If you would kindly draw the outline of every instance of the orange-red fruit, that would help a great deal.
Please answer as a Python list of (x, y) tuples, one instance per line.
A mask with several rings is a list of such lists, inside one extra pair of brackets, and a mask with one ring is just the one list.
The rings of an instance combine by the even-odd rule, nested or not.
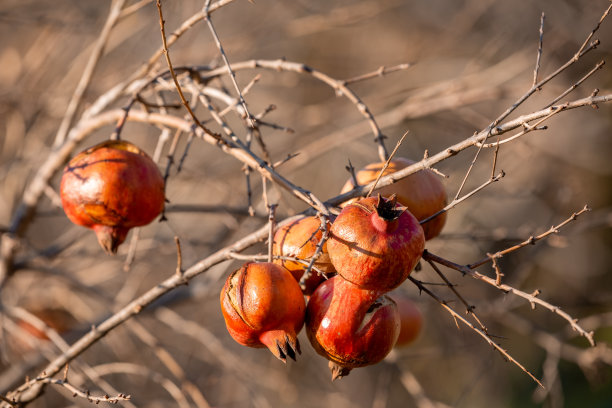
[[(296, 257), (305, 261), (309, 262), (314, 255), (323, 234), (320, 229), (321, 225), (321, 221), (315, 216), (311, 216), (301, 218), (277, 230), (274, 236), (273, 249), (273, 254), (279, 256), (292, 257)], [(329, 258), (327, 251), (327, 243), (323, 243), (322, 250), (313, 267), (327, 275), (334, 274), (335, 270)], [(304, 272), (308, 264), (290, 260), (277, 259), (273, 262), (283, 266), (291, 272), (295, 279), (299, 282), (303, 277)], [(302, 282), (301, 286), (304, 294), (308, 295), (312, 293), (316, 288), (325, 278), (314, 270), (312, 270), (309, 277)]]
[(295, 360), (300, 351), (297, 335), (304, 324), (305, 302), (300, 287), (289, 271), (275, 263), (247, 263), (230, 275), (227, 279), (220, 295), (221, 308), (228, 332), (239, 343), (246, 346), (258, 348), (267, 347), (276, 357), (285, 362), (287, 356)]
[(397, 292), (392, 292), (388, 295), (396, 302), (399, 313), (401, 326), (400, 327), (400, 333), (395, 346), (398, 347), (409, 345), (417, 338), (421, 331), (423, 323), (423, 317), (417, 305), (410, 299), (403, 294), (396, 291)]
[(366, 198), (346, 206), (337, 217), (330, 229), (330, 237), (327, 242), (328, 253), (337, 273), (345, 279), (362, 288), (386, 292), (400, 285), (409, 275), (420, 259), (425, 245), (423, 230), (414, 216), (404, 208), (396, 205), (395, 200), (379, 196)]
[[(447, 203), (447, 197), (445, 189), (439, 178), (433, 171), (426, 169), (417, 172), (391, 185), (373, 190), (386, 197), (396, 193), (398, 202), (403, 205), (420, 221), (434, 214), (445, 207)], [(361, 185), (370, 183), (376, 179), (384, 163), (378, 162), (369, 164), (356, 173), (357, 182)], [(439, 235), (446, 221), (446, 213), (443, 213), (422, 225), (427, 241)], [(416, 162), (406, 158), (399, 157), (391, 160), (387, 169), (383, 172), (383, 176), (394, 173)], [(347, 192), (355, 187), (351, 179), (342, 188), (341, 193)]]
[(94, 230), (101, 246), (108, 253), (116, 253), (118, 247), (125, 239), (130, 228), (149, 224), (163, 211), (165, 202), (164, 189), (164, 180), (154, 161), (143, 151), (136, 146), (126, 141), (106, 141), (81, 152), (70, 161), (64, 170), (61, 182), (60, 193), (64, 210), (69, 219), (74, 223)]
[(377, 291), (362, 289), (343, 279), (338, 275), (320, 284), (308, 301), (306, 317), (306, 328), (308, 337), (315, 350), (330, 361), (330, 368), (332, 372), (332, 380), (348, 375), (351, 369), (374, 364), (382, 360), (392, 349), (398, 337), (400, 329), (399, 314), (395, 303), (388, 297)]

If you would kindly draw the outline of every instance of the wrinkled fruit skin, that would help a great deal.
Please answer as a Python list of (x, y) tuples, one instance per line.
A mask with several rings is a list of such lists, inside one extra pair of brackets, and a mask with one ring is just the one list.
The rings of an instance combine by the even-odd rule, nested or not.
[[(321, 222), (317, 217), (313, 216), (301, 218), (277, 230), (274, 236), (273, 249), (273, 254), (279, 256), (296, 257), (308, 261), (313, 257), (323, 234), (320, 230)], [(328, 276), (336, 272), (329, 258), (327, 251), (327, 242), (322, 245), (322, 251), (313, 266)], [(308, 265), (296, 261), (276, 259), (274, 262), (288, 269), (299, 283)], [(326, 278), (313, 270), (308, 278), (303, 281), (301, 286), (304, 294), (308, 295), (312, 293), (321, 282)]]
[[(391, 185), (374, 190), (374, 194), (380, 194), (384, 196), (397, 195), (398, 202), (403, 205), (420, 221), (434, 214), (445, 207), (447, 203), (447, 197), (445, 189), (439, 178), (433, 171), (426, 169), (417, 172)], [(384, 163), (378, 162), (369, 164), (356, 173), (357, 182), (361, 185), (370, 183), (376, 179)], [(427, 241), (439, 235), (446, 221), (446, 213), (443, 213), (422, 225)], [(396, 172), (416, 162), (409, 159), (400, 157), (391, 160), (387, 169), (383, 172), (383, 176)], [(341, 193), (347, 192), (354, 188), (353, 181), (349, 180), (342, 188)]]
[(337, 276), (322, 283), (311, 296), (308, 304), (306, 316), (306, 327), (308, 338), (317, 352), (331, 361), (332, 380), (347, 375), (351, 369), (374, 364), (380, 361), (390, 352), (397, 340), (400, 329), (399, 313), (395, 304), (390, 298), (375, 291), (361, 289)]
[(60, 193), (64, 210), (69, 219), (74, 223), (94, 230), (100, 244), (107, 253), (116, 253), (118, 247), (125, 239), (130, 228), (149, 224), (163, 211), (165, 202), (164, 189), (164, 180), (156, 164), (147, 154), (131, 143), (124, 141), (107, 141), (90, 148), (75, 156), (64, 169), (60, 189)]
[(400, 333), (395, 346), (398, 347), (407, 346), (416, 340), (421, 331), (423, 323), (423, 318), (419, 309), (415, 303), (405, 295), (399, 292), (395, 291), (389, 294), (389, 296), (396, 304), (399, 312), (400, 320)]
[[(330, 228), (330, 237), (327, 242), (328, 253), (337, 273), (345, 279), (362, 288), (386, 292), (400, 285), (409, 275), (418, 262), (424, 249), (425, 243), (423, 230), (414, 216), (408, 211), (403, 211), (388, 199), (379, 196), (366, 198), (346, 206), (338, 216)], [(381, 206), (395, 208), (392, 210), (380, 210)], [(384, 214), (390, 211), (401, 215)]]
[(295, 360), (296, 356), (300, 351), (297, 335), (303, 326), (305, 311), (305, 303), (302, 292), (298, 284), (289, 271), (275, 263), (247, 263), (230, 275), (226, 281), (220, 296), (221, 307), (228, 332), (239, 344), (254, 348), (267, 347), (278, 358), (284, 362), (288, 356)]

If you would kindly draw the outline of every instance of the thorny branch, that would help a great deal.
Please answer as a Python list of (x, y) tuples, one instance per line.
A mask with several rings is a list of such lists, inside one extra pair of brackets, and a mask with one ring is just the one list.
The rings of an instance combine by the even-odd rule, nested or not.
[(453, 309), (443, 300), (441, 299), (427, 288), (419, 281), (411, 276), (407, 278), (412, 282), (422, 291), (426, 293), (434, 299), (453, 316), (453, 318), (460, 321), (482, 337), (505, 358), (513, 363), (535, 381), (540, 387), (544, 387), (540, 381), (520, 363), (515, 359), (504, 349), (500, 346), (484, 331), (476, 327)]
[(491, 261), (492, 262), (502, 256), (536, 242), (554, 233), (558, 233), (559, 229), (566, 225), (588, 210), (586, 206), (581, 210), (573, 214), (566, 220), (556, 226), (551, 227), (549, 230), (533, 238), (533, 236), (521, 243), (509, 248), (490, 255), (480, 261), (466, 265), (461, 265), (445, 259), (430, 252), (425, 251), (422, 258), (429, 262), (434, 262), (447, 267), (458, 271), (464, 274), (485, 282), (507, 293), (511, 293), (527, 300), (534, 308), (536, 304), (542, 306), (566, 320), (576, 332), (587, 339), (592, 347), (595, 345), (594, 337), (594, 332), (588, 332), (578, 325), (578, 321), (567, 313), (563, 311), (557, 306), (551, 304), (537, 297), (541, 293), (537, 290), (531, 294), (524, 292), (509, 285), (501, 283), (499, 275), (494, 279), (480, 273), (474, 269)]

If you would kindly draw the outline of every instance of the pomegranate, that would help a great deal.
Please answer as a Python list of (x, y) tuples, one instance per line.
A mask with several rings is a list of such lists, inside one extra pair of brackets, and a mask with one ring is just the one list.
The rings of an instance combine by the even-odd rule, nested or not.
[(337, 217), (330, 229), (330, 237), (327, 242), (328, 255), (338, 274), (361, 288), (386, 292), (400, 285), (409, 275), (418, 262), (424, 249), (425, 242), (423, 230), (414, 216), (403, 207), (397, 206), (394, 198), (388, 199), (380, 196), (366, 198), (346, 206)]
[[(306, 261), (307, 263), (313, 257), (323, 234), (320, 228), (321, 222), (316, 216), (310, 216), (301, 218), (277, 230), (274, 236), (273, 247), (273, 254), (278, 256), (295, 257)], [(335, 270), (329, 259), (327, 251), (327, 245), (325, 242), (322, 247), (322, 251), (314, 264), (314, 267), (328, 276), (335, 273)], [(273, 262), (283, 266), (291, 272), (295, 279), (299, 282), (308, 264), (295, 261), (278, 259)], [(304, 280), (302, 287), (303, 293), (309, 296), (324, 279), (326, 278), (313, 270), (308, 278)]]
[(287, 356), (294, 360), (300, 352), (300, 348), (297, 336), (304, 323), (305, 303), (300, 287), (288, 270), (274, 263), (247, 263), (228, 277), (222, 290), (220, 298), (221, 306), (227, 329), (231, 336), (240, 344), (251, 347), (266, 347), (279, 359), (285, 363)]
[(306, 317), (306, 329), (308, 337), (315, 350), (330, 361), (329, 365), (332, 372), (332, 380), (348, 375), (351, 369), (374, 364), (382, 360), (392, 349), (398, 337), (400, 329), (399, 313), (395, 304), (390, 298), (377, 291), (362, 289), (345, 280), (338, 275), (324, 282), (313, 293), (308, 303)]
[(152, 221), (163, 211), (165, 202), (164, 189), (164, 180), (157, 166), (149, 156), (135, 145), (125, 141), (106, 141), (83, 151), (72, 159), (65, 168), (61, 180), (60, 193), (64, 210), (69, 219), (74, 223), (94, 230), (101, 246), (108, 253), (115, 254), (119, 245), (125, 240), (129, 230), (134, 227), (145, 225)]
[[(445, 207), (447, 203), (447, 197), (444, 186), (437, 175), (428, 168), (417, 172), (391, 185), (373, 190), (386, 197), (396, 193), (398, 202), (403, 205), (420, 221), (434, 214)], [(384, 164), (382, 161), (368, 165), (356, 173), (357, 182), (361, 185), (370, 183), (376, 179)], [(446, 221), (446, 213), (442, 213), (422, 225), (427, 241), (439, 235)], [(399, 157), (391, 160), (387, 169), (383, 172), (383, 176), (394, 173), (416, 162), (406, 158)], [(355, 187), (351, 179), (342, 188), (341, 193), (347, 192)]]
[(398, 347), (409, 345), (417, 338), (421, 331), (423, 320), (422, 314), (416, 304), (404, 294), (398, 291), (394, 291), (389, 294), (389, 297), (393, 299), (397, 306), (400, 318), (400, 333), (395, 346)]

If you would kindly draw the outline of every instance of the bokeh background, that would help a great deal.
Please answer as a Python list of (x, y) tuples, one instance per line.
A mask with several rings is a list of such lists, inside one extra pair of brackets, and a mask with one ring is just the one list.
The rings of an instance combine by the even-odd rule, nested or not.
[[(430, 251), (465, 265), (548, 229), (588, 204), (593, 210), (548, 239), (500, 259), (505, 282), (529, 293), (540, 288), (542, 298), (575, 316), (587, 330), (594, 330), (598, 346), (592, 350), (557, 315), (453, 271), (444, 271), (504, 348), (547, 386), (545, 391), (466, 327), (459, 324), (432, 299), (407, 282), (400, 289), (417, 302), (425, 318), (424, 332), (412, 346), (394, 351), (383, 363), (353, 371), (351, 375), (332, 384), (325, 361), (312, 350), (304, 333), (300, 335), (303, 355), (285, 366), (266, 351), (240, 347), (226, 333), (217, 299), (226, 275), (241, 264), (237, 261), (220, 264), (111, 332), (71, 364), (70, 381), (93, 392), (121, 392), (132, 395), (131, 406), (300, 407), (532, 407), (609, 407), (612, 400), (612, 322), (611, 235), (612, 171), (611, 106), (566, 111), (550, 120), (546, 131), (535, 132), (500, 148), (497, 165), (507, 176), (450, 211), (443, 235), (427, 243)], [(546, 14), (540, 79), (573, 57), (610, 2), (561, 0), (304, 1), (237, 0), (214, 13), (213, 21), (230, 62), (279, 58), (304, 63), (340, 80), (399, 64), (414, 63), (409, 69), (350, 85), (379, 121), (391, 149), (406, 130), (410, 132), (397, 154), (415, 159), (436, 153), (482, 129), (532, 86), (541, 12)], [(167, 187), (168, 221), (141, 228), (133, 260), (128, 260), (128, 241), (114, 258), (103, 254), (92, 232), (70, 224), (58, 205), (59, 173), (54, 179), (19, 247), (15, 274), (4, 284), (0, 297), (5, 308), (56, 309), (70, 328), (62, 334), (69, 344), (97, 323), (174, 272), (176, 265), (175, 235), (181, 238), (184, 267), (188, 266), (266, 224), (259, 177), (251, 177), (256, 216), (248, 217), (246, 185), (241, 163), (198, 139), (191, 143), (181, 171), (171, 166)], [(24, 190), (51, 151), (58, 127), (109, 11), (111, 1), (56, 1), (4, 0), (0, 7), (0, 228), (6, 232)], [(236, 74), (243, 87), (259, 72), (262, 77), (245, 98), (254, 114), (275, 105), (265, 120), (294, 129), (293, 133), (266, 128), (261, 133), (274, 161), (299, 151), (300, 155), (280, 167), (281, 174), (325, 200), (337, 194), (347, 178), (348, 161), (358, 168), (378, 159), (370, 128), (353, 104), (307, 74), (246, 69)], [(118, 20), (77, 112), (140, 68), (162, 44), (155, 2), (144, 2), (142, 9)], [(60, 352), (50, 342), (33, 340), (17, 328), (15, 316), (3, 315), (0, 392), (6, 393)], [(540, 109), (612, 53), (612, 20), (606, 20), (595, 36), (602, 44), (534, 95), (512, 117)], [(170, 49), (174, 65), (220, 65), (219, 53), (207, 28), (200, 21)], [(473, 148), (439, 164), (449, 196), (454, 196), (474, 156)], [(202, 1), (163, 1), (167, 33), (202, 8)], [(161, 129), (128, 122), (121, 136), (154, 154)], [(602, 95), (612, 91), (612, 71), (606, 65), (564, 100), (589, 96), (597, 87)], [(87, 402), (51, 385), (32, 407), (89, 406)], [(279, 203), (278, 219), (303, 211), (307, 206), (273, 187), (267, 194)], [(467, 192), (489, 178), (493, 154), (489, 149), (483, 153), (467, 183)], [(433, 290), (459, 312), (465, 310), (447, 288), (433, 285)], [(110, 137), (112, 126), (89, 134), (79, 149)], [(439, 280), (427, 265), (414, 276), (426, 282)], [(168, 144), (161, 150), (160, 169), (166, 169)], [(188, 145), (184, 134), (177, 144), (178, 158)], [(235, 114), (232, 122), (241, 137), (245, 135)], [(226, 78), (214, 85), (234, 91)], [(167, 69), (161, 57), (154, 72)], [(124, 96), (111, 107), (122, 107), (128, 100)], [(263, 244), (246, 252), (266, 252)], [(494, 276), (487, 264), (478, 270)], [(92, 368), (94, 380), (82, 374)]]

